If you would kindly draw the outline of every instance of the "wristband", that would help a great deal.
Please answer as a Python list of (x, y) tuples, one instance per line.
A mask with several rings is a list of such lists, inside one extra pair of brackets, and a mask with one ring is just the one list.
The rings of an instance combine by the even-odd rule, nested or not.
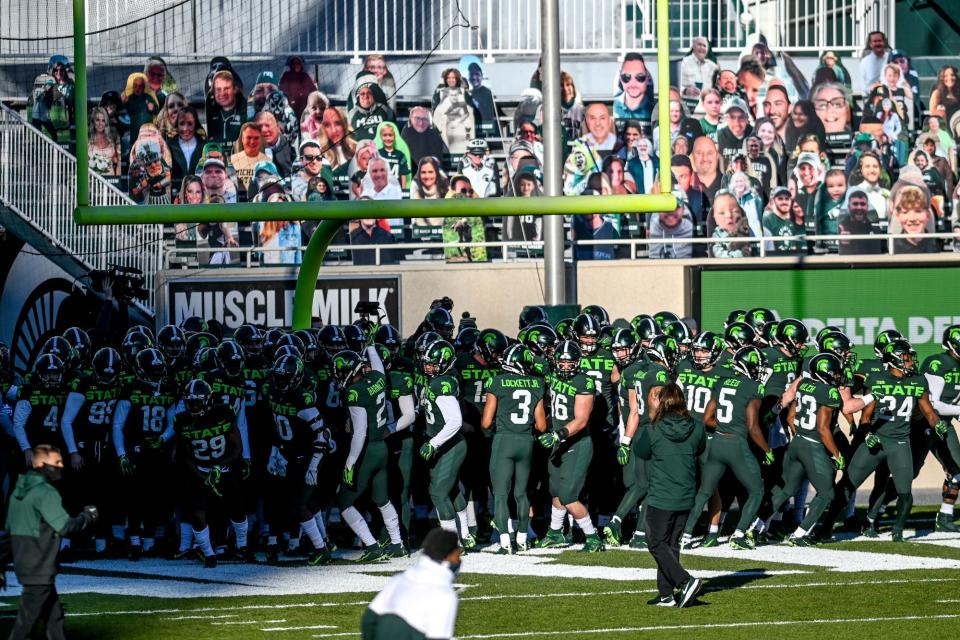
[(557, 431), (557, 435), (559, 436), (561, 442), (566, 440), (569, 436), (570, 435), (568, 430), (566, 427), (562, 427)]
[(865, 407), (870, 404), (874, 401), (874, 397), (871, 392), (867, 394), (863, 395), (862, 394), (861, 399), (864, 403), (864, 407)]
[(620, 437), (620, 444), (623, 445), (628, 446), (631, 444), (632, 438), (624, 435)]

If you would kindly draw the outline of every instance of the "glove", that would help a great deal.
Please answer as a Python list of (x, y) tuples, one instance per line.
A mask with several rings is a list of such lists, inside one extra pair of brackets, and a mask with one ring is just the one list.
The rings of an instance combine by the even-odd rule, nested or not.
[(835, 467), (837, 471), (842, 471), (845, 467), (845, 460), (842, 453), (838, 452), (836, 456), (831, 458), (834, 463)]
[(281, 453), (278, 447), (273, 447), (267, 465), (267, 472), (271, 475), (279, 477), (285, 477), (286, 473), (287, 461)]
[(213, 466), (207, 476), (205, 483), (216, 496), (222, 497), (222, 493), (219, 488), (219, 485), (222, 478), (222, 468), (219, 466)]
[(97, 507), (92, 505), (87, 505), (82, 510), (83, 514), (89, 519), (90, 523), (96, 523), (99, 519), (99, 513)]
[(156, 450), (160, 449), (164, 444), (164, 442), (161, 437), (157, 436), (150, 436), (145, 439), (145, 443), (149, 449)]
[(621, 466), (625, 466), (629, 462), (630, 449), (628, 445), (622, 443), (618, 446), (617, 455), (617, 461)]
[(545, 448), (550, 449), (552, 448), (560, 442), (560, 436), (555, 432), (549, 432), (542, 435), (538, 437), (539, 444)]
[(118, 458), (121, 474), (126, 477), (131, 477), (134, 473), (135, 469), (135, 465), (129, 459), (126, 455), (123, 455)]
[(874, 449), (880, 445), (880, 440), (878, 436), (871, 432), (866, 435), (865, 440), (866, 446), (870, 449)]
[(949, 428), (947, 424), (944, 420), (940, 420), (933, 426), (934, 430), (941, 440), (945, 439), (949, 431)]
[(425, 442), (420, 449), (419, 454), (424, 460), (428, 461), (433, 458), (436, 453), (436, 447), (429, 442)]
[(775, 458), (774, 452), (771, 450), (766, 450), (762, 464), (766, 466), (770, 466), (774, 464)]
[(342, 479), (344, 484), (352, 488), (354, 484), (354, 466), (348, 466), (343, 469)]
[(315, 448), (319, 451), (326, 453), (332, 453), (336, 451), (336, 442), (333, 440), (331, 431), (327, 428), (323, 428), (317, 432), (315, 440)]
[(248, 480), (252, 472), (252, 463), (250, 459), (244, 459), (243, 462), (244, 467), (242, 473), (242, 480)]

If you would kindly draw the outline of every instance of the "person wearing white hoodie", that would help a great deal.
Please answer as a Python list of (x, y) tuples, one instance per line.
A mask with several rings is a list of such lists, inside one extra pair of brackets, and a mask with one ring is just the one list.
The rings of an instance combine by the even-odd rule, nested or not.
[(437, 528), (427, 534), (422, 545), (422, 551), (416, 563), (401, 574), (394, 576), (373, 600), (363, 615), (361, 622), (361, 633), (363, 640), (449, 639), (453, 637), (459, 600), (453, 582), (460, 567), (462, 551), (457, 533)]

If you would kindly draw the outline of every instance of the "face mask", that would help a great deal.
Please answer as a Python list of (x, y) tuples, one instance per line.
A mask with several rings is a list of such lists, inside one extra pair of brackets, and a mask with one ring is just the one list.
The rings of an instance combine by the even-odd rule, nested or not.
[(40, 468), (40, 472), (49, 482), (53, 483), (59, 481), (62, 477), (62, 469), (63, 468), (47, 464), (45, 464)]

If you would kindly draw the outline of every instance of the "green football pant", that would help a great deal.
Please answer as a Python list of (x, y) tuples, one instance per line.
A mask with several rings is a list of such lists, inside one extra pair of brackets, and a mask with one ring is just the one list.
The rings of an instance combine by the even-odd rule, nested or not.
[[(623, 480), (626, 491), (615, 513), (621, 521), (646, 497), (649, 488), (646, 467), (646, 461), (638, 456), (636, 452), (636, 447), (639, 440), (639, 433), (636, 433), (631, 442), (631, 451), (628, 463), (622, 468)], [(637, 529), (643, 531), (643, 522), (638, 522)]]
[(557, 498), (562, 505), (568, 505), (579, 501), (593, 454), (593, 444), (589, 434), (585, 434), (572, 443), (563, 443), (553, 451), (548, 464), (549, 474), (549, 483), (551, 495)]
[(517, 531), (526, 532), (528, 527), (530, 502), (527, 490), (532, 461), (534, 440), (529, 434), (496, 433), (493, 440), (489, 467), (494, 497), (494, 521), (498, 531), (504, 533), (508, 531), (509, 513), (509, 498), (512, 491), (517, 506), (518, 526)]
[(466, 509), (466, 501), (460, 489), (459, 480), (459, 472), (467, 453), (467, 443), (461, 436), (455, 436), (456, 442), (452, 446), (448, 443), (443, 446), (443, 453), (437, 454), (430, 463), (430, 475), (429, 494), (441, 521), (452, 521), (456, 519), (458, 511)]
[[(822, 443), (811, 441), (802, 436), (798, 436), (789, 444), (783, 463), (783, 476), (784, 486), (773, 488), (773, 512), (777, 513), (790, 498), (795, 495), (804, 479), (809, 479), (816, 490), (816, 496), (811, 502), (809, 510), (800, 525), (805, 531), (810, 531), (834, 499), (835, 466)], [(802, 509), (803, 504), (797, 507)]]
[(384, 507), (389, 501), (387, 477), (388, 473), (388, 449), (385, 441), (368, 441), (365, 446), (354, 468), (354, 483), (352, 487), (341, 483), (338, 495), (338, 505), (341, 512), (347, 508), (353, 506), (360, 497), (369, 489), (371, 499), (377, 507)]
[(843, 492), (837, 496), (838, 500), (842, 498), (842, 506), (846, 503), (856, 490), (882, 462), (886, 462), (893, 480), (897, 497), (897, 517), (894, 527), (895, 531), (902, 531), (910, 512), (913, 502), (911, 488), (914, 475), (914, 463), (910, 438), (893, 438), (879, 435), (880, 445), (871, 450), (864, 442), (856, 451), (849, 465), (843, 481)]
[(705, 505), (713, 494), (725, 472), (729, 469), (749, 495), (741, 508), (741, 515), (737, 527), (738, 531), (746, 531), (755, 519), (763, 498), (764, 488), (760, 467), (745, 438), (715, 434), (711, 441), (708, 458), (701, 472), (701, 484), (695, 499), (694, 506), (685, 528), (685, 533), (692, 534), (697, 520)]

